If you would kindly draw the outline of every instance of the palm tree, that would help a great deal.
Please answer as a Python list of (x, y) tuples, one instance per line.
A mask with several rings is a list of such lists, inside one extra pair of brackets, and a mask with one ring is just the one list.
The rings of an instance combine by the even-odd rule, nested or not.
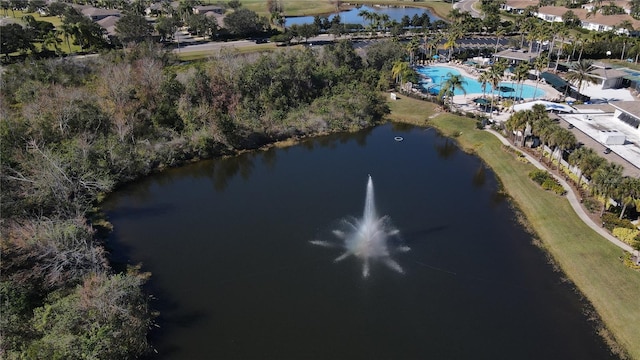
[(452, 56), (456, 45), (457, 40), (458, 40), (463, 37), (464, 33), (462, 29), (460, 28), (456, 28), (454, 29), (450, 29), (450, 32), (448, 33), (447, 40), (444, 45), (444, 49), (448, 49), (449, 53), (448, 57), (450, 60)]
[(54, 30), (49, 32), (45, 35), (45, 36), (43, 40), (43, 48), (48, 48), (49, 45), (52, 45), (56, 54), (62, 55), (61, 54), (60, 49), (57, 44), (61, 41), (58, 38), (57, 32), (58, 31)]
[(541, 143), (540, 150), (540, 156), (539, 158), (541, 161), (544, 153), (544, 146), (553, 133), (555, 125), (548, 116), (533, 122), (532, 127), (533, 133), (539, 138)]
[(520, 87), (520, 94), (519, 98), (521, 99), (522, 98), (523, 86), (523, 82), (528, 79), (530, 67), (530, 64), (527, 62), (521, 62), (515, 69), (513, 75), (514, 78)]
[(640, 54), (640, 40), (636, 38), (635, 38), (631, 41), (633, 41), (633, 45), (632, 46), (629, 50), (629, 54), (634, 54), (635, 56), (635, 61), (634, 61), (637, 65)]
[(524, 143), (524, 133), (528, 123), (529, 125), (529, 119), (531, 115), (531, 110), (527, 110), (513, 113), (505, 123), (505, 128), (513, 133), (513, 143), (518, 146), (517, 138), (519, 132), (521, 135), (521, 143)]
[[(568, 29), (564, 26), (560, 26), (557, 30), (556, 34), (554, 37), (554, 43), (555, 45), (556, 36), (560, 38), (560, 44), (557, 48), (556, 58), (554, 71), (558, 72), (557, 71), (558, 67), (558, 64), (560, 60), (560, 56), (562, 52), (565, 39), (568, 35)], [(551, 56), (551, 51), (550, 49), (549, 56)]]
[(379, 16), (379, 21), (378, 19), (379, 25), (381, 25), (382, 26), (384, 31), (387, 32), (391, 24), (390, 17), (388, 14), (383, 14)]
[(0, 7), (3, 11), (4, 17), (8, 17), (8, 10), (10, 9), (10, 5), (8, 1), (0, 1)]
[(442, 33), (438, 32), (434, 35), (427, 38), (427, 34), (425, 31), (425, 50), (429, 49), (428, 50), (429, 57), (431, 57), (433, 53), (434, 49), (436, 52), (439, 44), (443, 39), (443, 37)]
[(363, 9), (358, 12), (358, 16), (362, 17), (363, 20), (369, 22), (371, 27), (372, 13), (367, 10)]
[(624, 177), (617, 188), (617, 192), (618, 198), (623, 205), (619, 218), (622, 219), (628, 206), (635, 206), (640, 198), (640, 179), (635, 178), (631, 177)]
[(71, 51), (70, 37), (74, 35), (75, 31), (75, 27), (71, 24), (67, 23), (63, 23), (60, 27), (61, 31), (61, 33), (65, 39), (66, 42), (69, 49), (69, 54), (71, 54), (72, 50)]
[(577, 61), (579, 62), (582, 58), (583, 53), (585, 44), (589, 42), (590, 38), (581, 36), (579, 32), (577, 35), (577, 40), (579, 40), (580, 44), (580, 50), (579, 55)]
[(605, 199), (604, 200), (600, 216), (602, 216), (607, 208), (609, 203), (609, 199), (614, 195), (622, 179), (622, 166), (614, 163), (608, 163), (598, 168), (594, 173), (592, 179), (592, 191)]
[(499, 85), (502, 80), (504, 72), (505, 66), (502, 62), (495, 62), (489, 71), (489, 83), (491, 84), (492, 88), (491, 110), (491, 114), (493, 114), (494, 105), (495, 97), (495, 90), (499, 88)]
[(582, 185), (581, 184), (582, 176), (590, 177), (593, 173), (605, 160), (597, 154), (592, 148), (584, 147), (580, 147), (574, 151), (570, 154), (568, 160), (570, 165), (577, 167), (579, 171), (578, 186)]
[(409, 52), (410, 60), (410, 65), (413, 65), (415, 60), (415, 52), (419, 49), (420, 45), (420, 41), (417, 37), (413, 37), (410, 41), (407, 46), (407, 51)]
[(562, 156), (565, 150), (575, 147), (577, 141), (575, 135), (569, 130), (564, 128), (558, 127), (553, 135), (555, 141), (556, 148), (553, 153), (558, 152), (558, 168), (560, 167)]
[(597, 84), (599, 79), (590, 74), (591, 71), (595, 70), (592, 60), (583, 60), (573, 63), (569, 72), (567, 73), (566, 78), (569, 82), (576, 84), (579, 92), (582, 90), (582, 86), (583, 82), (587, 82)]
[(495, 32), (496, 38), (496, 42), (494, 52), (494, 54), (498, 52), (498, 50), (500, 38), (506, 34), (506, 30), (504, 28), (500, 28)]
[(447, 73), (447, 78), (441, 86), (438, 96), (444, 103), (445, 101), (445, 97), (449, 98), (451, 105), (453, 102), (453, 98), (456, 89), (462, 91), (465, 96), (466, 94), (466, 90), (463, 86), (467, 83), (461, 75), (455, 75), (451, 73)]
[(533, 96), (533, 100), (537, 99), (536, 98), (539, 83), (540, 79), (540, 76), (543, 70), (546, 69), (546, 62), (544, 58), (539, 56), (534, 60), (535, 61), (533, 65), (537, 73), (537, 75), (534, 94)]
[(491, 80), (490, 76), (490, 72), (486, 71), (481, 73), (478, 79), (478, 81), (481, 85), (481, 86), (483, 93), (483, 99), (486, 98), (486, 88), (488, 84), (489, 84)]
[(409, 63), (404, 61), (398, 60), (393, 63), (392, 72), (392, 76), (394, 77), (396, 84), (399, 83), (402, 85), (404, 82), (403, 80), (409, 77), (413, 74), (413, 70), (409, 64)]

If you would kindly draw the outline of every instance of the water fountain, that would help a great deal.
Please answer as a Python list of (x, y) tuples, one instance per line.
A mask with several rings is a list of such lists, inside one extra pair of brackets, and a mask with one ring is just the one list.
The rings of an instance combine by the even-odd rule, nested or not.
[(330, 242), (319, 240), (310, 241), (313, 244), (328, 247), (341, 247), (345, 249), (344, 253), (334, 260), (337, 262), (343, 260), (352, 255), (362, 260), (363, 264), (362, 277), (369, 277), (370, 261), (380, 261), (393, 270), (403, 274), (403, 268), (390, 256), (394, 253), (410, 251), (410, 249), (402, 244), (399, 237), (399, 230), (393, 226), (388, 216), (378, 217), (375, 207), (373, 183), (370, 175), (367, 184), (364, 211), (362, 218), (358, 219), (350, 217), (342, 220), (338, 229), (333, 230), (333, 234), (343, 242), (339, 246)]

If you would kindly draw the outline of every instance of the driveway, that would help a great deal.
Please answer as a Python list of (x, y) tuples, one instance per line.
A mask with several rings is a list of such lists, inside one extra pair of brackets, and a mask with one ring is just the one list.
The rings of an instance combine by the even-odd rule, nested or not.
[(458, 9), (463, 12), (468, 12), (470, 13), (472, 17), (479, 18), (483, 18), (482, 13), (481, 13), (474, 9), (473, 5), (477, 2), (481, 1), (479, 0), (460, 0), (460, 1), (454, 4), (453, 7)]

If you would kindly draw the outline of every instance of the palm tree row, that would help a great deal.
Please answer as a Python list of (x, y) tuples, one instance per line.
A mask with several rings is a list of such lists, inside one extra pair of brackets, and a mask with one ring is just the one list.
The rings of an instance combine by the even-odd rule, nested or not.
[[(524, 145), (526, 137), (531, 136), (537, 137), (542, 145), (546, 145), (551, 149), (550, 156), (552, 165), (555, 159), (560, 167), (563, 152), (573, 149), (567, 159), (569, 165), (575, 167), (578, 175), (578, 187), (582, 187), (582, 178), (590, 179), (589, 188), (592, 193), (602, 198), (603, 202), (601, 216), (609, 205), (608, 199), (614, 199), (621, 207), (620, 219), (624, 217), (626, 210), (631, 207), (640, 209), (640, 179), (623, 175), (623, 167), (618, 164), (608, 162), (597, 154), (593, 149), (585, 147), (577, 147), (576, 137), (568, 130), (559, 126), (550, 119), (543, 105), (536, 105), (530, 110), (517, 112), (510, 117), (505, 124), (505, 128), (513, 134), (513, 142), (520, 146)], [(541, 145), (540, 158), (542, 158), (544, 151)]]

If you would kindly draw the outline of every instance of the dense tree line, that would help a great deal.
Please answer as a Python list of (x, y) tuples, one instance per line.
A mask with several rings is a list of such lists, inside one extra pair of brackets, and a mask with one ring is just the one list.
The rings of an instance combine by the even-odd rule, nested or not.
[(109, 227), (95, 215), (99, 198), (121, 184), (163, 167), (176, 165), (188, 160), (232, 153), (282, 139), (329, 132), (357, 130), (375, 124), (389, 111), (377, 88), (378, 84), (386, 88), (392, 79), (391, 65), (398, 57), (397, 42), (383, 42), (370, 48), (371, 59), (358, 55), (349, 42), (340, 42), (320, 49), (296, 49), (260, 55), (240, 55), (225, 53), (209, 61), (188, 66), (178, 65), (172, 56), (153, 45), (147, 44), (85, 60), (56, 59), (8, 66), (2, 78), (0, 137), (2, 216), (0, 303), (2, 335), (0, 349), (3, 358), (125, 359), (139, 356), (151, 349), (145, 338), (155, 319), (142, 286), (149, 276), (136, 267), (117, 273), (111, 268), (102, 240), (96, 233)]

